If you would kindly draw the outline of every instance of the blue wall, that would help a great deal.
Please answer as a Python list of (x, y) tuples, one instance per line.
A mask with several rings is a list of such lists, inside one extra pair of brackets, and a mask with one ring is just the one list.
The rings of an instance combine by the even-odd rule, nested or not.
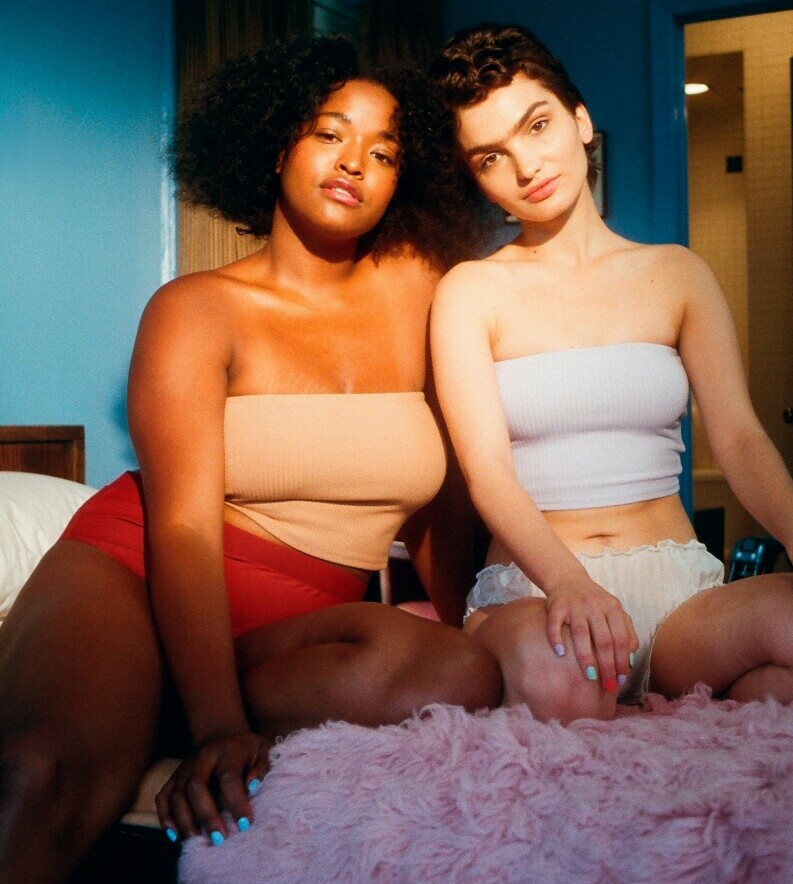
[(128, 4), (108, 4), (99, 0), (4, 0), (0, 7), (0, 352), (0, 424), (82, 424), (86, 425), (88, 483), (100, 485), (135, 463), (125, 422), (126, 373), (138, 320), (147, 298), (173, 271), (173, 208), (160, 147), (173, 115), (173, 53), (171, 5), (161, 0), (141, 0)]

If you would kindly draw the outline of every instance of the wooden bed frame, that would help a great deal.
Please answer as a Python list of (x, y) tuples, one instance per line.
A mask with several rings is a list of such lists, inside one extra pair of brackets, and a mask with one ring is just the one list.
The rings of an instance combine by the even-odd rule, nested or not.
[(0, 426), (0, 470), (39, 473), (85, 483), (85, 458), (84, 427), (75, 425), (65, 426)]

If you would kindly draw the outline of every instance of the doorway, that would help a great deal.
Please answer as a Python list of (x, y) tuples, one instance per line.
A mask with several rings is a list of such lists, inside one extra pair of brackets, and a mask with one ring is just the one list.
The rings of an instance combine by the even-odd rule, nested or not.
[[(793, 53), (793, 10), (685, 25), (686, 82), (701, 82), (711, 86), (708, 93), (690, 96), (686, 101), (689, 197), (689, 243), (711, 265), (724, 290), (733, 313), (752, 400), (761, 422), (779, 449), (789, 468), (793, 467), (793, 427), (782, 418), (793, 403), (793, 188), (791, 184), (791, 125), (790, 60)], [(738, 538), (763, 532), (736, 500), (712, 457), (694, 402), (692, 406), (692, 452), (694, 509), (724, 507), (726, 554)]]

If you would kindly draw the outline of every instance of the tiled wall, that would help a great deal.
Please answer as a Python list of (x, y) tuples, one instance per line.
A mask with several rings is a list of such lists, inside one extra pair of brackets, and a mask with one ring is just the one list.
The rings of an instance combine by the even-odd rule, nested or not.
[[(789, 467), (793, 465), (793, 427), (782, 422), (782, 410), (793, 403), (793, 206), (791, 178), (791, 126), (790, 59), (793, 54), (793, 11), (690, 25), (686, 27), (686, 56), (736, 52), (743, 54), (744, 80), (743, 148), (736, 128), (729, 119), (706, 120), (691, 134), (702, 138), (690, 155), (691, 246), (710, 262), (726, 293), (736, 320), (753, 402), (763, 425), (782, 452)], [(758, 531), (755, 523), (736, 504), (729, 491), (713, 472), (713, 462), (694, 414), (694, 507), (722, 505), (727, 509), (726, 548), (737, 537)], [(724, 156), (741, 153), (745, 166), (743, 174), (725, 174)]]

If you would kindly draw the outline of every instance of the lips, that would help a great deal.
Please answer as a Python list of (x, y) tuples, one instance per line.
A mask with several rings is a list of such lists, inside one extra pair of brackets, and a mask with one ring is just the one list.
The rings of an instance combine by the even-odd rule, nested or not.
[(543, 181), (528, 191), (524, 198), (529, 202), (536, 203), (543, 201), (551, 196), (555, 193), (559, 183), (559, 175)]
[(356, 185), (352, 182), (346, 179), (340, 178), (333, 178), (325, 181), (321, 186), (322, 190), (331, 198), (345, 205), (354, 206), (359, 205), (362, 201), (362, 194)]

